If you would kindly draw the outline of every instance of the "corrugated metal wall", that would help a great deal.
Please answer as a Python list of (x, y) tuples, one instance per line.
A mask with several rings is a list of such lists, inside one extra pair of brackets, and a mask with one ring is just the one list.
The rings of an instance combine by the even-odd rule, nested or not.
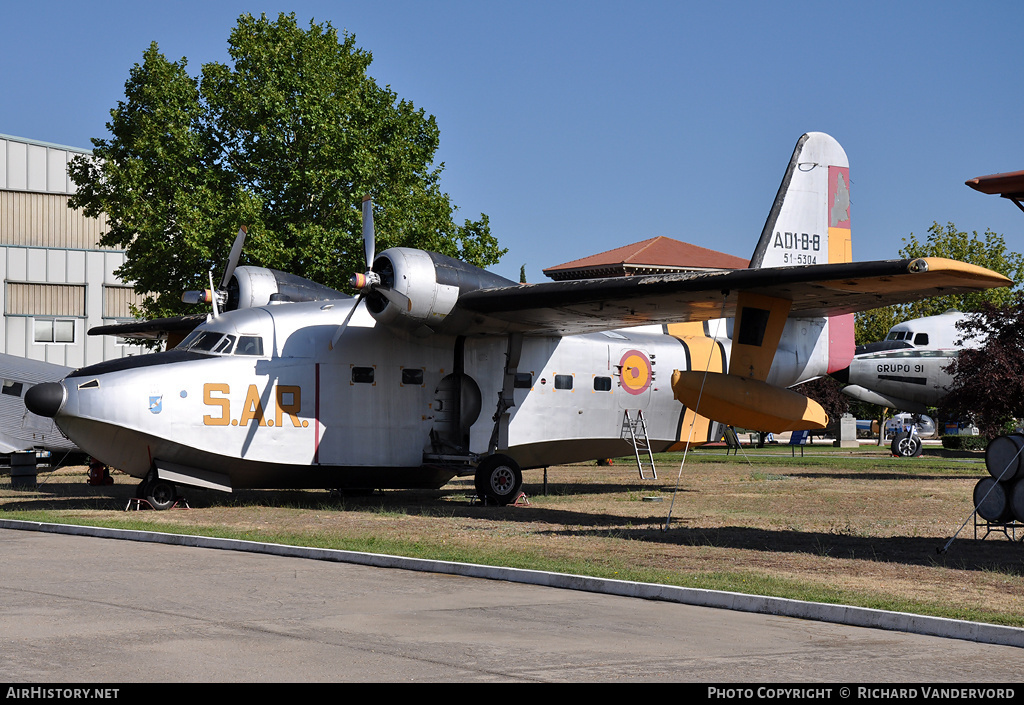
[(97, 242), (107, 226), (105, 216), (94, 220), (68, 208), (68, 198), (76, 189), (66, 172), (69, 161), (86, 150), (0, 135), (0, 271), (4, 276), (4, 285), (0, 290), (0, 310), (4, 312), (0, 334), (0, 352), (76, 367), (146, 351), (141, 347), (120, 345), (110, 336), (87, 336), (87, 329), (130, 317), (129, 305), (139, 298), (113, 272), (124, 263), (123, 251), (98, 248)]
[(86, 217), (79, 211), (68, 208), (68, 195), (7, 191), (0, 191), (0, 243), (19, 246), (88, 249), (97, 249), (99, 240), (106, 227), (106, 216), (96, 219)]
[(7, 282), (6, 289), (5, 315), (63, 316), (86, 317), (86, 285), (50, 284)]
[(133, 287), (104, 285), (104, 304), (103, 315), (104, 319), (132, 319), (131, 306), (141, 304), (143, 297), (135, 292)]

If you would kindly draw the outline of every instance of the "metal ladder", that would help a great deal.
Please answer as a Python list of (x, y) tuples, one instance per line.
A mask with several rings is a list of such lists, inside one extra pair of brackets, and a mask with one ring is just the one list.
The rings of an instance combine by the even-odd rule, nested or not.
[[(635, 418), (631, 418), (629, 410), (625, 409), (621, 432), (621, 437), (632, 442), (640, 478), (645, 480), (650, 479), (657, 479), (657, 475), (652, 452), (649, 444), (646, 423), (642, 410), (638, 410)], [(645, 476), (645, 464), (649, 466), (651, 477)], [(646, 463), (641, 454), (641, 450), (645, 453), (647, 458)]]

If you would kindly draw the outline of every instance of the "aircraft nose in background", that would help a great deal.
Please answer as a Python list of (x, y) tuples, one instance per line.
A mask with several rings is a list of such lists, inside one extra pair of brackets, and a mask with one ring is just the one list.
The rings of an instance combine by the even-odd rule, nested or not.
[(65, 388), (61, 383), (55, 382), (36, 384), (29, 389), (25, 396), (25, 403), (28, 410), (38, 415), (52, 418), (58, 413), (65, 400)]

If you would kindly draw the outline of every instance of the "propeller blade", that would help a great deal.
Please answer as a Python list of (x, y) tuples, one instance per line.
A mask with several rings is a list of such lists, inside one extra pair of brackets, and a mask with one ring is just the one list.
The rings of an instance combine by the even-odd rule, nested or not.
[(365, 262), (367, 270), (371, 270), (373, 265), (375, 250), (375, 236), (372, 205), (372, 197), (369, 195), (365, 195), (362, 202), (363, 232)]
[(214, 318), (218, 317), (220, 314), (216, 291), (212, 291), (213, 289), (213, 280), (212, 269), (208, 273), (210, 285), (212, 296), (211, 305), (212, 303), (213, 314)]
[(336, 332), (330, 344), (330, 348), (332, 351), (341, 338), (348, 325), (351, 318), (365, 296), (361, 293), (360, 293), (355, 303), (348, 313)]
[(219, 288), (225, 289), (238, 263), (247, 233), (247, 226), (241, 226), (230, 251), (228, 262)]
[(397, 307), (403, 308), (407, 311), (411, 311), (411, 300), (406, 296), (392, 289), (383, 287), (375, 287), (373, 291), (382, 295)]

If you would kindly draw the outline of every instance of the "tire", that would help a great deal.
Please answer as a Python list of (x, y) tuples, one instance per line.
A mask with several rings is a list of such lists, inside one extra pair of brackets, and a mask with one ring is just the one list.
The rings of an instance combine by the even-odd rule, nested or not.
[(144, 498), (155, 510), (164, 510), (172, 508), (176, 504), (177, 498), (176, 488), (174, 484), (166, 480), (156, 479), (146, 483), (143, 490)]
[(900, 457), (917, 457), (921, 455), (922, 451), (922, 442), (916, 435), (912, 436), (907, 432), (901, 432), (895, 436), (891, 444), (891, 450), (894, 455)]
[(522, 485), (522, 473), (517, 463), (509, 457), (502, 455), (493, 455), (484, 459), (477, 468), (475, 476), (475, 485), (478, 496), (500, 506), (504, 506), (515, 500), (519, 496)]

